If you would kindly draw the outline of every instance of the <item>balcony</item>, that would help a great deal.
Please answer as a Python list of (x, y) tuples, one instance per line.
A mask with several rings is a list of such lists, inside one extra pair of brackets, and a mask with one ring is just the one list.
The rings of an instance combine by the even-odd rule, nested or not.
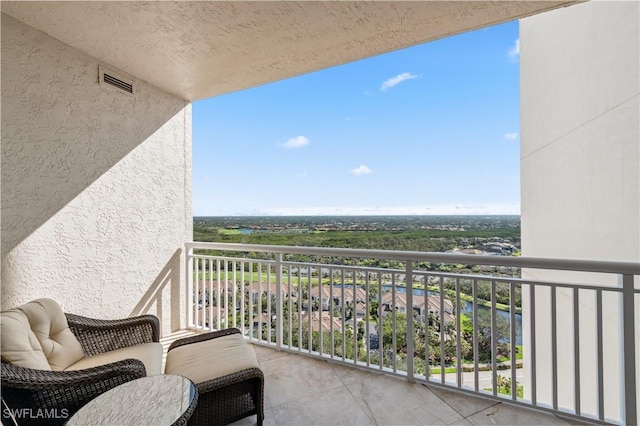
[[(305, 423), (453, 423), (457, 421), (541, 424), (580, 422), (633, 424), (637, 421), (637, 333), (635, 329), (640, 290), (636, 285), (640, 264), (624, 262), (592, 262), (534, 258), (297, 247), (287, 247), (207, 243), (187, 243), (187, 310), (189, 329), (198, 332), (227, 327), (239, 327), (255, 348), (266, 374), (269, 413), (274, 424)], [(543, 281), (520, 277), (520, 269), (550, 270), (614, 277), (613, 285), (594, 285), (592, 281)], [(603, 309), (603, 299), (620, 313), (622, 331), (615, 344), (605, 333), (609, 319)], [(439, 272), (424, 265), (453, 264), (474, 269), (474, 273)], [(400, 262), (403, 268), (364, 266), (356, 259)], [(605, 405), (609, 395), (619, 395), (622, 401), (619, 412)], [(619, 371), (610, 361), (609, 350), (620, 356)], [(334, 410), (338, 418), (327, 418), (327, 407), (346, 407)], [(584, 315), (593, 316), (586, 328)], [(560, 339), (569, 331), (573, 339)], [(549, 328), (540, 325), (550, 317)], [(591, 362), (595, 362), (595, 372), (590, 374)], [(593, 384), (585, 376), (596, 377)], [(563, 364), (568, 355), (572, 363)]]
[[(228, 326), (240, 326), (256, 349), (267, 374), (268, 423), (295, 423), (297, 414), (278, 411), (291, 402), (269, 398), (306, 383), (300, 411), (327, 413), (338, 402), (311, 399), (334, 375), (313, 376), (310, 384), (269, 369), (278, 361), (305, 372), (347, 369), (341, 379), (359, 374), (377, 375), (367, 388), (391, 388), (391, 383), (419, 389), (425, 397), (394, 415), (398, 423), (428, 423), (429, 416), (401, 417), (437, 403), (431, 396), (436, 392), (458, 415), (432, 412), (440, 421), (552, 424), (556, 417), (538, 417), (543, 410), (573, 421), (637, 423), (640, 340), (638, 214), (638, 3), (628, 2), (535, 1), (531, 2), (345, 2), (234, 4), (207, 2), (169, 2), (142, 8), (138, 2), (3, 2), (2, 9), (2, 238), (2, 305), (5, 310), (43, 295), (61, 300), (66, 311), (105, 319), (148, 313), (159, 315), (164, 331), (185, 329), (195, 333)], [(407, 254), (298, 248), (284, 253), (281, 248), (188, 244), (185, 264), (183, 247), (192, 237), (192, 101), (242, 89), (499, 22), (527, 16), (562, 6), (571, 7), (522, 19), (521, 121), (522, 237), (530, 256), (632, 261), (636, 263), (551, 261), (528, 258), (454, 258), (440, 254)], [(472, 306), (488, 291), (491, 336), (505, 310), (496, 299), (500, 292), (522, 294), (522, 370), (501, 369), (519, 348), (515, 297), (508, 296), (507, 338), (490, 340), (491, 353), (506, 350), (506, 355), (483, 361), (460, 343), (460, 303), (447, 313), (448, 301), (457, 300), (458, 289), (470, 288)], [(371, 318), (374, 300), (376, 316), (392, 322), (415, 311), (405, 333), (395, 333), (373, 353), (374, 339), (360, 339), (354, 331), (364, 323), (364, 335), (376, 330)], [(522, 276), (443, 273), (419, 266), (423, 262), (521, 268)], [(426, 322), (451, 324), (452, 333), (425, 334), (424, 345), (436, 343), (424, 361), (414, 355), (420, 344), (405, 334), (418, 335)], [(357, 267), (328, 261), (338, 255), (400, 261), (400, 268)], [(133, 83), (133, 94), (100, 82), (100, 67), (107, 67)], [(315, 300), (304, 283), (321, 277), (327, 268), (328, 298)], [(417, 288), (427, 285), (450, 293), (441, 299), (400, 289), (408, 285)], [(396, 396), (368, 405), (371, 412), (395, 411)], [(369, 284), (366, 300), (346, 301), (350, 288)], [(259, 310), (254, 307), (252, 291), (245, 293), (255, 267)], [(516, 419), (485, 416), (495, 408), (519, 414)], [(384, 301), (370, 297), (383, 284), (391, 290)], [(309, 262), (295, 259), (296, 254), (326, 258)], [(360, 409), (351, 404), (338, 422)], [(260, 15), (266, 18), (263, 25), (247, 25)], [(252, 185), (238, 186), (238, 195), (250, 192)], [(319, 413), (309, 423), (328, 423)], [(513, 396), (502, 395), (505, 380)], [(260, 284), (265, 284), (264, 311)], [(440, 360), (454, 373), (441, 370)], [(370, 421), (386, 422), (376, 414)], [(472, 330), (480, 323), (471, 317)], [(517, 381), (524, 386), (519, 398)]]

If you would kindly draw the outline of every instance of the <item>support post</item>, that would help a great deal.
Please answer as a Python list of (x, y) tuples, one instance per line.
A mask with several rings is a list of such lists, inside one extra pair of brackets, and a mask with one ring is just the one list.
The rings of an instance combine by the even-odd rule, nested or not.
[(283, 316), (284, 312), (283, 308), (282, 285), (282, 268), (283, 254), (279, 251), (276, 255), (276, 347), (280, 349), (283, 343)]
[(407, 261), (405, 274), (406, 294), (407, 305), (406, 310), (406, 317), (407, 325), (406, 329), (407, 357), (407, 381), (410, 383), (414, 383), (414, 344), (413, 335), (414, 333), (413, 326), (413, 272), (412, 261)]
[(635, 305), (634, 282), (634, 276), (630, 274), (624, 274), (622, 278), (623, 292), (622, 290), (623, 340), (623, 375), (624, 387), (623, 391), (624, 417), (623, 423), (629, 425), (638, 425), (637, 405), (636, 372), (635, 335)]

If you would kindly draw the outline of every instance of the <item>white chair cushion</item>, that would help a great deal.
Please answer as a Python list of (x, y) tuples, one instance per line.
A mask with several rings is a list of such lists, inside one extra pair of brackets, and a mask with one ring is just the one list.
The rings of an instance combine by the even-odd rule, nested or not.
[(0, 349), (2, 360), (20, 367), (37, 369), (42, 370), (52, 370), (43, 351), (39, 341), (31, 329), (26, 315), (15, 309), (0, 313)]
[(58, 303), (53, 300), (44, 298), (32, 301), (15, 309), (23, 313), (27, 318), (31, 329), (40, 343), (43, 352), (52, 370), (58, 371), (63, 370), (72, 364), (85, 357), (83, 350), (80, 343), (69, 328), (66, 317)]
[(244, 337), (239, 333), (176, 347), (167, 353), (165, 373), (182, 375), (190, 379), (197, 384), (246, 369), (259, 366), (254, 350), (246, 344)]
[(130, 358), (138, 359), (144, 363), (147, 376), (161, 374), (162, 370), (162, 362), (163, 348), (161, 344), (156, 342), (140, 344), (90, 356), (79, 360), (65, 369), (67, 371), (80, 370), (98, 366)]

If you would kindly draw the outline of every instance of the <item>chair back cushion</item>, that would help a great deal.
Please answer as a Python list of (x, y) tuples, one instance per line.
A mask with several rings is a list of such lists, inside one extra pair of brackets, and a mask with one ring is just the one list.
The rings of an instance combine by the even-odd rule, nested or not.
[(0, 313), (0, 337), (1, 341), (0, 348), (2, 361), (11, 363), (20, 367), (24, 367), (42, 370), (52, 370), (44, 354), (40, 343), (31, 329), (27, 317), (21, 312), (15, 309)]
[(70, 330), (65, 315), (58, 303), (50, 299), (36, 299), (24, 305), (2, 313), (2, 359), (19, 366), (40, 369), (60, 371), (64, 369), (85, 357), (83, 350), (80, 343)]

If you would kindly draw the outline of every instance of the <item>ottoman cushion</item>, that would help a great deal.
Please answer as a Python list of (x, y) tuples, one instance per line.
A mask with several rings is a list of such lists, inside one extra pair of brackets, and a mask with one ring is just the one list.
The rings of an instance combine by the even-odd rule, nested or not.
[(254, 351), (248, 347), (242, 334), (232, 334), (213, 339), (176, 347), (167, 354), (165, 373), (182, 375), (190, 379), (196, 384), (251, 368), (260, 368)]

